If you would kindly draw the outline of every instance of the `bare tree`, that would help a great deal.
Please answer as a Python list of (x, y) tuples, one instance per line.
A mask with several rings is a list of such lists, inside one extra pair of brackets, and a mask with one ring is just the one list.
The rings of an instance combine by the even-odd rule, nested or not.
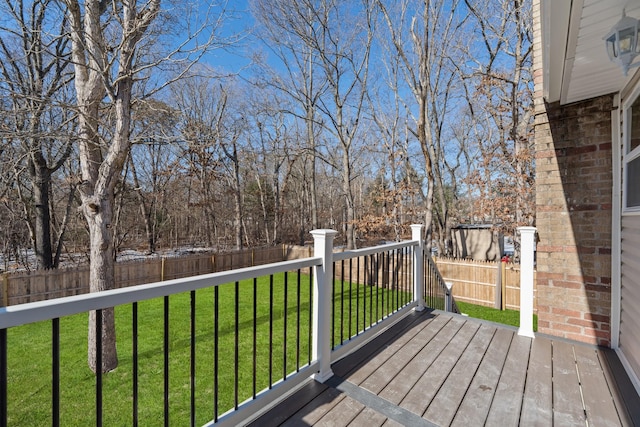
[(218, 182), (225, 182), (232, 195), (234, 242), (235, 248), (240, 249), (243, 245), (243, 212), (241, 172), (241, 152), (239, 152), (238, 141), (244, 131), (245, 121), (237, 103), (238, 97), (230, 94), (231, 88), (209, 79), (194, 76), (184, 80), (174, 87), (174, 100), (183, 117), (182, 133), (188, 148), (188, 157), (192, 175), (196, 177), (200, 187), (203, 207), (206, 216), (205, 220), (210, 245), (214, 239), (213, 232), (217, 229), (215, 209), (217, 202), (223, 199), (222, 190)]
[(406, 105), (401, 95), (401, 79), (400, 75), (401, 65), (399, 56), (394, 54), (395, 48), (385, 37), (380, 36), (380, 44), (384, 50), (387, 59), (383, 61), (384, 73), (381, 79), (384, 83), (376, 90), (370, 90), (368, 95), (371, 99), (371, 117), (377, 128), (378, 132), (376, 136), (380, 141), (382, 150), (385, 154), (382, 168), (388, 176), (389, 186), (383, 194), (385, 204), (389, 204), (390, 208), (379, 221), (392, 221), (395, 240), (400, 241), (402, 232), (403, 218), (407, 208), (403, 203), (407, 200), (401, 195), (407, 190), (402, 178), (401, 172), (409, 162), (409, 153), (407, 129)]
[(459, 9), (459, 1), (427, 0), (414, 9), (414, 2), (404, 0), (396, 4), (379, 0), (378, 4), (387, 23), (388, 35), (402, 64), (404, 79), (412, 95), (415, 108), (408, 107), (410, 111), (414, 111), (415, 126), (412, 130), (420, 145), (425, 164), (427, 187), (425, 202), (425, 217), (427, 245), (431, 245), (434, 204), (436, 196), (441, 210), (440, 215), (444, 223), (450, 222), (445, 185), (444, 164), (447, 154), (443, 132), (450, 107), (450, 103), (457, 74), (452, 64), (457, 63), (452, 58), (456, 51), (456, 47), (463, 44), (459, 37), (459, 30), (466, 17)]
[(172, 180), (176, 179), (177, 157), (174, 141), (178, 139), (176, 131), (179, 113), (164, 103), (150, 99), (136, 103), (134, 110), (134, 125), (132, 134), (133, 144), (128, 161), (128, 174), (123, 180), (131, 179), (137, 200), (140, 212), (144, 222), (146, 239), (149, 253), (155, 253), (160, 235), (161, 230), (167, 225), (169, 217), (166, 204), (167, 188)]
[(531, 73), (532, 38), (531, 19), (531, 2), (527, 0), (511, 0), (471, 2), (464, 0), (474, 19), (475, 36), (478, 42), (469, 46), (468, 55), (474, 66), (466, 71), (467, 97), (470, 116), (477, 126), (478, 140), (477, 145), (484, 171), (474, 182), (483, 187), (482, 191), (486, 196), (476, 211), (480, 215), (490, 215), (504, 231), (512, 231), (515, 226), (532, 224), (534, 219), (532, 130), (533, 110), (533, 77)]
[(244, 221), (243, 185), (241, 170), (241, 161), (242, 149), (240, 146), (240, 139), (245, 130), (246, 121), (241, 108), (232, 112), (233, 107), (229, 105), (230, 97), (234, 99), (238, 99), (237, 95), (229, 94), (228, 89), (223, 88), (220, 93), (221, 99), (221, 120), (218, 121), (214, 130), (214, 135), (219, 147), (224, 155), (222, 163), (225, 172), (223, 175), (233, 195), (235, 242), (235, 250), (241, 250), (243, 246), (243, 241), (246, 237)]
[(342, 189), (346, 206), (345, 229), (347, 249), (356, 248), (356, 209), (352, 183), (354, 179), (354, 152), (359, 130), (363, 125), (364, 120), (366, 95), (368, 87), (370, 56), (375, 28), (373, 4), (368, 1), (363, 1), (354, 8), (359, 12), (358, 16), (350, 16), (348, 10), (336, 3), (328, 2), (315, 10), (316, 18), (321, 25), (319, 35), (315, 43), (319, 58), (320, 68), (328, 83), (328, 96), (322, 99), (320, 108), (325, 118), (324, 126), (338, 143), (341, 157), (337, 166), (342, 178)]
[[(65, 90), (73, 78), (72, 69), (69, 65), (70, 55), (64, 12), (56, 3), (49, 0), (36, 0), (29, 2), (4, 0), (0, 9), (6, 18), (0, 26), (0, 86), (7, 91), (11, 104), (10, 119), (3, 131), (10, 135), (13, 147), (18, 154), (14, 166), (15, 187), (22, 202), (25, 221), (29, 228), (38, 267), (48, 269), (57, 266), (55, 254), (61, 245), (53, 230), (51, 207), (51, 182), (53, 174), (58, 171), (71, 154), (71, 141), (67, 136), (71, 128), (73, 118), (65, 107), (69, 92)], [(59, 232), (58, 237), (62, 238), (63, 232)]]
[(262, 79), (265, 84), (272, 86), (294, 100), (297, 107), (289, 108), (285, 111), (304, 121), (308, 161), (310, 165), (310, 179), (309, 192), (312, 218), (310, 227), (319, 228), (318, 207), (316, 183), (317, 155), (317, 136), (319, 124), (318, 109), (320, 98), (327, 88), (326, 81), (317, 71), (318, 52), (314, 44), (314, 35), (318, 28), (314, 15), (314, 7), (311, 2), (301, 2), (293, 0), (253, 0), (252, 5), (253, 14), (260, 25), (257, 31), (258, 35), (283, 66), (285, 71), (281, 72), (267, 66), (264, 62), (260, 64), (267, 74)]
[[(82, 180), (80, 191), (82, 202), (82, 211), (89, 227), (90, 237), (90, 287), (92, 292), (110, 289), (114, 283), (114, 262), (112, 229), (114, 198), (114, 189), (130, 148), (129, 139), (133, 83), (136, 69), (136, 47), (159, 12), (160, 0), (153, 0), (140, 8), (134, 1), (124, 2), (113, 9), (98, 1), (89, 1), (82, 3), (76, 0), (65, 0), (70, 26), (79, 119), (79, 132), (78, 139)], [(89, 330), (89, 365), (92, 370), (106, 372), (115, 368), (118, 363), (116, 348), (114, 313), (113, 308), (101, 311), (102, 331), (96, 331), (96, 312), (91, 312)], [(102, 100), (108, 95), (114, 105), (115, 123), (116, 129), (110, 141), (104, 141), (100, 136), (99, 130)], [(96, 332), (102, 335), (102, 366), (96, 366)], [(110, 38), (110, 30), (120, 27), (121, 38), (114, 46)], [(105, 18), (110, 25), (103, 24)]]
[[(213, 8), (194, 11), (198, 20), (195, 33), (189, 32), (173, 51), (154, 56), (152, 47), (159, 33), (158, 19), (161, 15), (160, 0), (141, 2), (134, 0), (109, 3), (96, 0), (65, 0), (74, 63), (78, 119), (78, 142), (82, 183), (79, 188), (82, 202), (82, 211), (89, 227), (90, 241), (90, 288), (93, 292), (112, 288), (114, 283), (113, 226), (114, 191), (131, 146), (130, 136), (134, 83), (151, 70), (160, 71), (159, 66), (172, 59), (184, 66), (179, 76), (187, 72), (193, 63), (214, 45), (217, 27), (208, 20), (209, 14)], [(110, 371), (117, 366), (113, 309), (102, 310), (102, 349), (102, 367), (96, 366), (95, 342), (96, 338), (95, 312), (90, 314), (89, 339), (89, 365), (94, 370)], [(108, 110), (112, 127), (101, 125), (103, 117)], [(190, 47), (190, 40), (197, 46), (197, 52), (184, 50)], [(169, 82), (162, 76), (155, 76), (164, 86)], [(109, 110), (102, 109), (106, 98), (109, 103)], [(186, 14), (185, 20), (193, 16)]]
[(264, 240), (267, 245), (280, 242), (282, 237), (284, 194), (287, 187), (292, 163), (303, 154), (303, 150), (295, 142), (293, 131), (289, 129), (289, 114), (281, 107), (287, 105), (287, 101), (274, 90), (264, 90), (252, 94), (249, 110), (253, 112), (247, 119), (249, 123), (249, 129), (252, 134), (249, 140), (253, 158), (252, 177), (257, 187), (263, 225)]
[(216, 198), (214, 182), (219, 167), (217, 153), (213, 139), (212, 130), (221, 118), (220, 98), (208, 92), (212, 89), (206, 79), (188, 78), (173, 87), (174, 101), (181, 114), (182, 118), (179, 130), (185, 143), (182, 156), (187, 162), (186, 175), (191, 179), (195, 180), (199, 188), (199, 198), (192, 202), (189, 197), (189, 204), (194, 203), (202, 209), (207, 244), (211, 246), (215, 238), (215, 224), (214, 202)]

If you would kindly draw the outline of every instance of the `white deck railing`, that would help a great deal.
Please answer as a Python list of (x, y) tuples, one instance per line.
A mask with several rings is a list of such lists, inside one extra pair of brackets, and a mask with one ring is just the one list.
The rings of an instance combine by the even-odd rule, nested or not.
[[(7, 329), (40, 321), (52, 321), (76, 314), (136, 303), (142, 301), (215, 287), (244, 280), (305, 269), (313, 269), (313, 292), (311, 312), (312, 332), (312, 356), (310, 361), (272, 384), (265, 390), (241, 403), (227, 413), (215, 415), (209, 425), (234, 425), (253, 416), (257, 416), (265, 409), (313, 377), (318, 381), (325, 381), (332, 376), (331, 363), (347, 354), (414, 309), (421, 311), (424, 307), (424, 255), (421, 237), (422, 226), (413, 226), (413, 240), (370, 248), (339, 253), (333, 253), (333, 239), (336, 233), (332, 230), (313, 230), (315, 251), (313, 257), (242, 269), (76, 296), (0, 308), (0, 426), (7, 425), (10, 416), (7, 412), (11, 396), (7, 396)], [(336, 279), (332, 268), (337, 262), (381, 255), (382, 264), (386, 263), (395, 267), (395, 271), (389, 271), (389, 281), (398, 281), (400, 271), (408, 271), (408, 284), (401, 290), (397, 283), (377, 285), (378, 270), (368, 276), (371, 281), (371, 292), (376, 292), (375, 318), (373, 322), (365, 322), (363, 328), (356, 322), (354, 335), (333, 348), (331, 339), (334, 329), (336, 311), (334, 297)], [(63, 403), (54, 391), (52, 399), (52, 417), (56, 417)], [(391, 286), (381, 294), (382, 305), (390, 306), (390, 311), (381, 309), (379, 316), (378, 287)], [(407, 265), (394, 264), (407, 253)], [(373, 293), (369, 305), (369, 318), (373, 312)], [(52, 383), (56, 381), (55, 371), (61, 367), (53, 367)], [(56, 425), (59, 420), (53, 419), (52, 424)], [(60, 384), (52, 384), (54, 390)]]
[[(423, 226), (415, 225), (412, 229), (412, 240), (364, 249), (334, 253), (333, 242), (336, 232), (332, 230), (316, 230), (312, 232), (314, 239), (314, 256), (302, 259), (114, 290), (0, 308), (0, 427), (7, 425), (11, 415), (8, 411), (11, 397), (7, 395), (7, 330), (25, 324), (52, 320), (56, 326), (58, 319), (77, 314), (137, 303), (143, 301), (236, 283), (236, 310), (239, 305), (238, 296), (238, 283), (247, 279), (254, 279), (254, 299), (256, 278), (284, 273), (297, 271), (299, 283), (301, 270), (313, 270), (309, 285), (313, 287), (311, 302), (308, 308), (312, 328), (308, 335), (311, 345), (309, 359), (293, 371), (275, 379), (264, 391), (256, 392), (244, 402), (237, 402), (238, 366), (235, 366), (236, 400), (234, 408), (222, 414), (215, 413), (209, 425), (236, 425), (258, 416), (278, 401), (312, 379), (323, 382), (333, 375), (331, 368), (332, 363), (356, 349), (413, 310), (424, 310), (426, 296), (430, 301), (445, 300), (442, 279), (432, 279), (435, 266), (425, 253), (421, 235)], [(58, 379), (54, 346), (52, 384), (52, 425), (59, 423), (60, 400)], [(529, 263), (529, 230), (523, 230), (523, 272)], [(101, 425), (101, 381), (96, 379), (96, 417)], [(528, 302), (523, 302), (521, 333), (528, 332)], [(365, 283), (366, 288), (361, 298), (365, 308), (351, 306), (354, 294), (359, 298), (361, 282)], [(235, 355), (238, 356), (238, 316), (236, 315), (235, 331), (236, 341)], [(523, 298), (533, 299), (533, 293), (523, 286)], [(347, 292), (348, 307), (335, 299), (339, 293), (342, 299)], [(425, 295), (425, 289), (438, 289), (438, 295)], [(165, 358), (169, 358), (168, 345), (164, 342)], [(348, 292), (338, 288), (347, 282)], [(346, 339), (342, 339), (344, 330), (348, 330)], [(303, 308), (297, 305), (298, 317)], [(169, 398), (165, 395), (165, 405), (169, 404)], [(254, 343), (254, 374), (256, 348)], [(285, 299), (285, 318), (288, 307)], [(194, 387), (190, 397), (194, 401)], [(333, 271), (338, 264), (340, 272)], [(287, 369), (286, 356), (283, 369)], [(195, 341), (192, 330), (192, 347)], [(348, 321), (348, 328), (341, 325)], [(340, 334), (335, 332), (339, 324)], [(165, 417), (169, 409), (165, 406)], [(361, 270), (366, 277), (360, 277)], [(285, 342), (287, 333), (285, 321)]]

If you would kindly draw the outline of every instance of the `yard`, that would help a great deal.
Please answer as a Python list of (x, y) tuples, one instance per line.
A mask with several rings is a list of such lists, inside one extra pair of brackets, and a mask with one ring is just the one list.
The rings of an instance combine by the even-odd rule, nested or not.
[[(310, 276), (288, 273), (251, 280), (169, 297), (137, 303), (137, 375), (133, 375), (135, 362), (133, 347), (133, 305), (116, 307), (116, 319), (119, 365), (117, 369), (103, 376), (103, 425), (131, 425), (134, 411), (134, 387), (137, 383), (138, 396), (137, 417), (140, 425), (156, 425), (163, 418), (165, 383), (164, 329), (165, 303), (168, 304), (168, 388), (171, 425), (189, 424), (191, 413), (191, 315), (192, 297), (195, 310), (195, 422), (200, 425), (212, 419), (216, 411), (219, 415), (310, 361)], [(13, 328), (8, 331), (8, 425), (47, 425), (51, 419), (51, 322), (42, 322)], [(87, 315), (83, 314), (60, 319), (60, 425), (88, 425), (95, 423), (95, 377), (87, 365)], [(336, 282), (334, 296), (334, 311), (343, 313), (334, 323), (334, 344), (338, 344), (392, 310), (393, 304), (411, 299), (407, 293), (377, 287)], [(239, 332), (236, 342), (236, 323)]]

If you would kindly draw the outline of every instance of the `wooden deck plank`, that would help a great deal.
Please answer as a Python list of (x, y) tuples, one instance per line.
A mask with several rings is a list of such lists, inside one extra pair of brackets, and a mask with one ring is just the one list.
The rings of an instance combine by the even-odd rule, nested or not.
[[(379, 396), (397, 405), (402, 401), (419, 379), (432, 364), (464, 323), (464, 322), (451, 319), (436, 335), (407, 365), (379, 394)], [(444, 316), (439, 316), (448, 321), (450, 318)]]
[(248, 425), (250, 427), (274, 427), (279, 426), (283, 423), (295, 413), (301, 409), (327, 390), (328, 386), (315, 381), (310, 381), (293, 395), (289, 397), (275, 407), (264, 416), (260, 417)]
[(426, 317), (424, 321), (415, 322), (411, 324), (409, 329), (405, 332), (399, 335), (394, 336), (393, 342), (380, 342), (378, 344), (382, 350), (376, 349), (372, 352), (373, 347), (367, 350), (371, 355), (365, 358), (361, 358), (356, 366), (350, 366), (350, 370), (343, 367), (339, 367), (333, 371), (341, 377), (348, 378), (352, 383), (359, 384), (362, 382), (405, 345), (417, 334), (428, 326), (433, 319)]
[(338, 403), (321, 417), (315, 424), (319, 426), (345, 427), (350, 425), (354, 420), (354, 418), (364, 410), (366, 407), (359, 402), (347, 396)]
[(387, 419), (387, 420), (383, 425), (383, 427), (407, 427), (393, 420), (389, 419)]
[[(383, 426), (388, 419), (385, 416), (370, 408), (365, 408), (352, 421), (351, 425), (355, 426), (378, 427)], [(395, 423), (399, 426), (401, 424)]]
[(537, 337), (532, 341), (526, 378), (520, 421), (521, 425), (534, 426), (551, 426), (553, 421), (552, 404), (552, 360), (551, 341), (544, 338)]
[(578, 376), (575, 357), (573, 351), (573, 346), (567, 342), (559, 341), (552, 341), (552, 348), (553, 396), (553, 416), (555, 425), (585, 425), (586, 420)]
[(356, 400), (367, 407), (374, 409), (388, 418), (407, 426), (422, 427), (438, 427), (416, 414), (399, 407), (396, 405), (357, 385), (335, 376), (328, 380), (326, 384), (337, 389), (349, 397)]
[(621, 421), (610, 393), (608, 393), (609, 388), (597, 354), (597, 349), (578, 345), (574, 346), (579, 378), (582, 386), (585, 408), (587, 415), (587, 419), (590, 425), (599, 426), (621, 426)]
[[(493, 399), (497, 392), (498, 384), (508, 352), (512, 342), (515, 332), (505, 328), (499, 328), (497, 330), (465, 396), (452, 422), (452, 426), (464, 427), (476, 424), (482, 425), (488, 415)], [(522, 393), (522, 387), (517, 393)]]
[(433, 398), (455, 365), (458, 359), (479, 328), (479, 323), (466, 321), (463, 325), (434, 362), (420, 378), (402, 401), (401, 400), (400, 406), (416, 414), (423, 415), (429, 403)]
[(344, 394), (333, 388), (327, 388), (326, 390), (294, 414), (283, 423), (280, 425), (295, 427), (295, 426), (308, 425), (310, 426), (315, 424), (329, 411), (345, 398)]
[(486, 324), (482, 324), (461, 356), (458, 360), (455, 366), (429, 405), (423, 417), (429, 420), (436, 422), (440, 425), (450, 425), (459, 407), (495, 333), (496, 327)]
[(511, 342), (499, 379), (497, 388), (489, 409), (485, 425), (490, 426), (494, 425), (509, 426), (518, 426), (519, 423), (528, 365), (532, 339), (530, 338), (514, 335)]
[[(373, 393), (377, 394), (388, 385), (390, 381), (404, 369), (407, 365), (437, 334), (444, 325), (448, 323), (445, 317), (440, 316), (430, 323), (428, 328), (423, 329), (401, 348), (399, 349), (371, 374), (363, 381), (359, 385)], [(350, 381), (355, 383), (353, 378), (349, 378)]]

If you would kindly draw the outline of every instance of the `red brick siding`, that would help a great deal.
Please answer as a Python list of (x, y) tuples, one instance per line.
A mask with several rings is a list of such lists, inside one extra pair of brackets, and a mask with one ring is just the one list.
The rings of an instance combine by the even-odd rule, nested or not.
[(539, 240), (537, 248), (537, 276), (539, 331), (545, 333), (607, 346), (610, 342), (611, 254), (611, 191), (612, 185), (611, 162), (611, 111), (614, 101), (610, 95), (567, 106), (538, 104), (536, 115), (536, 197), (537, 211), (536, 222)]

